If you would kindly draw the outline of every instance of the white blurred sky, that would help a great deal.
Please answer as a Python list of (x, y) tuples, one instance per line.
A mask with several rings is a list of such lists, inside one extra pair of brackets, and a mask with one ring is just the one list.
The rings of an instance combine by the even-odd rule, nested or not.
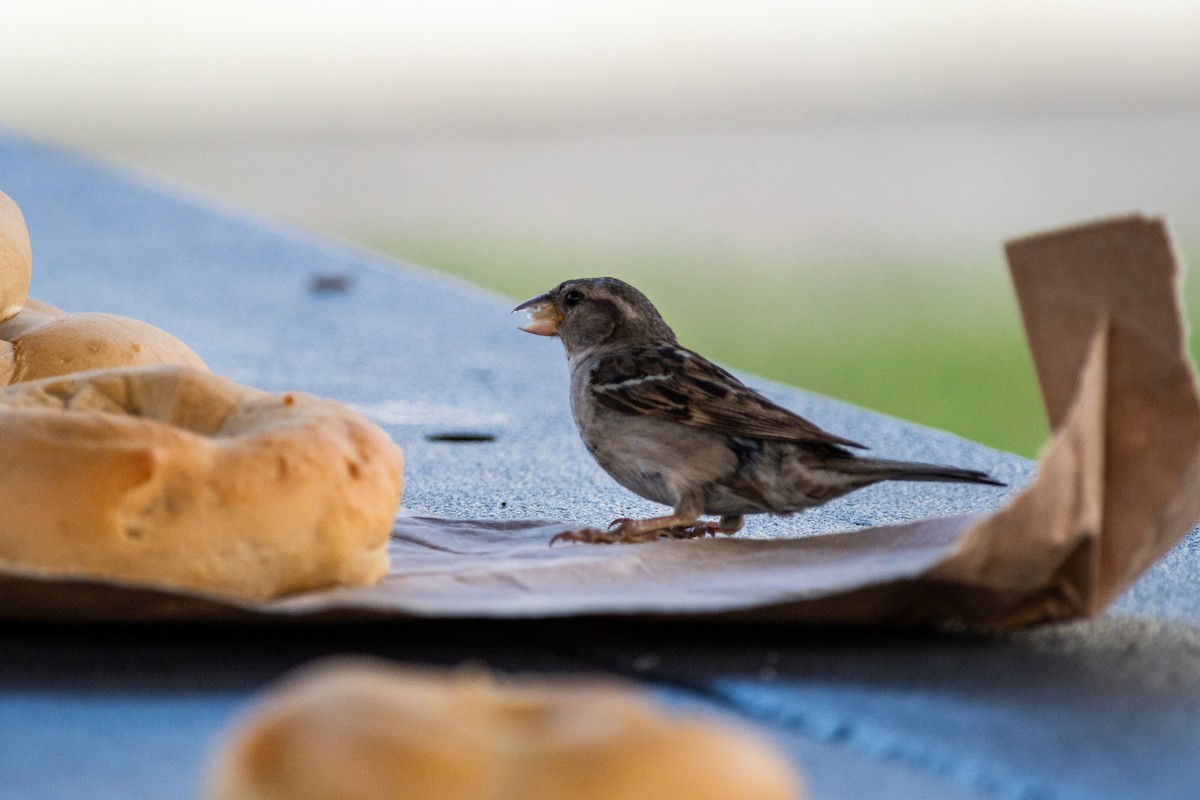
[(311, 228), (378, 243), (477, 242), (567, 264), (580, 254), (620, 267), (630, 253), (661, 252), (674, 264), (722, 253), (779, 265), (889, 264), (908, 252), (916, 264), (932, 251), (948, 264), (996, 261), (998, 241), (1016, 233), (1134, 209), (1166, 214), (1193, 250), (1200, 237), (1200, 0), (1021, 0), (1017, 2), (842, 0), (815, 2), (620, 0), (592, 3), (547, 0), (399, 2), (34, 0), (6, 3), (0, 18), (0, 128), (70, 145), (176, 180), (238, 205)]
[(402, 134), (488, 130), (582, 129), (628, 125), (692, 124), (726, 120), (772, 122), (805, 117), (1045, 110), (1200, 108), (1200, 3), (1195, 0), (971, 2), (967, 0), (830, 0), (826, 2), (696, 2), (649, 0), (585, 3), (549, 0), (401, 2), (271, 2), (38, 0), (6, 3), (0, 23), (0, 126), (71, 143), (100, 148), (164, 142), (375, 138)]

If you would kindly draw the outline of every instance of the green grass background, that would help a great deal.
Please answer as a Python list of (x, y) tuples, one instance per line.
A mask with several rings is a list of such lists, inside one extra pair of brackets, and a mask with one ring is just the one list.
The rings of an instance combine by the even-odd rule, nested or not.
[(728, 253), (682, 254), (678, 248), (631, 247), (620, 255), (570, 246), (498, 241), (496, 237), (456, 238), (445, 236), (400, 238), (369, 234), (359, 237), (369, 245), (407, 260), (457, 275), (520, 301), (568, 278), (613, 275), (635, 284), (652, 299), (684, 344), (726, 365), (958, 434), (994, 447), (1035, 458), (1048, 434), (1014, 296), (998, 252), (990, 263), (899, 262), (880, 255), (870, 256), (870, 266), (803, 268)]

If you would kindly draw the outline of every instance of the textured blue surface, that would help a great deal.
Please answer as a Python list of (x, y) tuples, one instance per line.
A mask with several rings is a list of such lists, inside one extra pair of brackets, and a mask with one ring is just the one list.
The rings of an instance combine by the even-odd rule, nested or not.
[[(191, 797), (206, 750), (237, 708), (270, 677), (313, 656), (348, 650), (377, 652), (400, 660), (449, 664), (471, 659), (520, 670), (598, 669), (638, 678), (673, 702), (736, 713), (763, 726), (803, 765), (817, 798), (1200, 798), (1200, 539), (1194, 531), (1100, 619), (990, 639), (904, 634), (657, 626), (579, 621), (516, 625), (395, 623), (338, 631), (322, 628), (300, 630), (0, 628), (0, 797), (121, 798)], [(144, 318), (187, 340), (218, 372), (264, 388), (307, 390), (349, 402), (380, 423), (404, 446), (408, 461), (405, 505), (414, 512), (439, 516), (554, 517), (596, 523), (658, 510), (618, 488), (592, 464), (573, 430), (566, 405), (566, 362), (557, 343), (517, 333), (504, 300), (459, 282), (182, 197), (63, 153), (0, 137), (0, 185), (25, 211), (34, 247), (34, 295), (69, 310), (101, 310)], [(1024, 459), (788, 388), (761, 383), (772, 396), (835, 432), (869, 443), (877, 454), (978, 467), (1020, 486), (1033, 466)], [(746, 536), (797, 535), (973, 510), (1002, 502), (1003, 493), (973, 487), (902, 485), (873, 488), (793, 520), (752, 520)], [(492, 444), (429, 442), (428, 434), (461, 431), (492, 433)], [(347, 292), (312, 293), (308, 283), (317, 275), (348, 275)]]

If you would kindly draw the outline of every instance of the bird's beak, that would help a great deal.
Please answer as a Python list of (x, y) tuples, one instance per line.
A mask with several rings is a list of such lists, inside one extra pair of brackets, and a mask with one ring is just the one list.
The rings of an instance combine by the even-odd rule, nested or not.
[(557, 332), (557, 328), (563, 317), (561, 312), (548, 294), (543, 294), (525, 301), (513, 309), (513, 313), (520, 311), (526, 311), (529, 316), (529, 320), (526, 324), (519, 326), (520, 330), (542, 336), (554, 336)]

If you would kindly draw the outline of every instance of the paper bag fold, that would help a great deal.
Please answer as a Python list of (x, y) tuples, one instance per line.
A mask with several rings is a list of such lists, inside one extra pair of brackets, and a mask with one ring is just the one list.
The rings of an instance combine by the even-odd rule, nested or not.
[(1006, 249), (1052, 429), (1069, 414), (1079, 355), (1098, 327), (1107, 321), (1109, 333), (1103, 436), (1103, 524), (1097, 542), (1095, 582), (1086, 611), (1092, 615), (1102, 609), (1187, 533), (1200, 515), (1200, 485), (1188, 469), (1200, 450), (1200, 401), (1186, 343), (1186, 329), (1180, 301), (1180, 271), (1163, 221), (1132, 216), (1010, 242)]

